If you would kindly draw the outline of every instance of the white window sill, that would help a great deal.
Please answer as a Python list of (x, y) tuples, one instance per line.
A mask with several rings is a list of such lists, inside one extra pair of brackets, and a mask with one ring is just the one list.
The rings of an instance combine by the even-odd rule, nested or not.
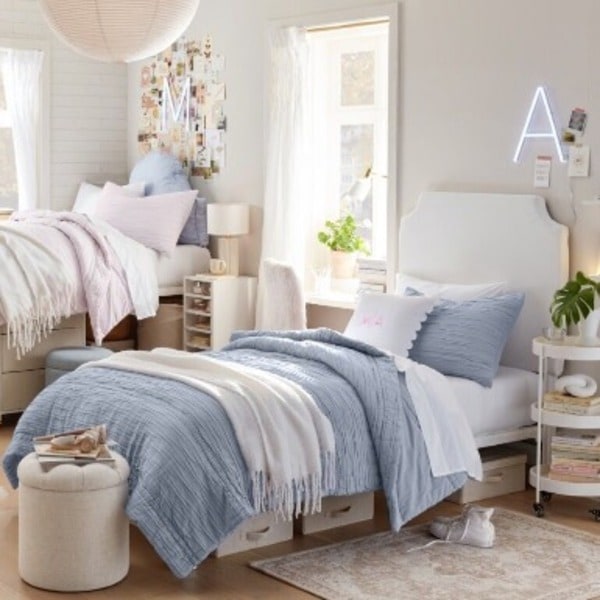
[(320, 306), (350, 310), (354, 310), (357, 302), (356, 294), (352, 294), (340, 292), (330, 291), (329, 292), (319, 293), (313, 292), (307, 294), (305, 299), (306, 304)]

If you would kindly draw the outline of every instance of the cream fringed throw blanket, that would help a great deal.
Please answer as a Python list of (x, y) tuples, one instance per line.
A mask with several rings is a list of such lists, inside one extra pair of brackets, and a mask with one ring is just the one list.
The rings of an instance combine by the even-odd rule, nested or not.
[(0, 280), (0, 323), (3, 317), (6, 323), (9, 347), (16, 347), (18, 356), (27, 352), (61, 320), (65, 313), (65, 307), (69, 307), (73, 304), (77, 283), (71, 280), (68, 272), (59, 258), (34, 238), (10, 226), (0, 225), (0, 262), (2, 273)]
[(329, 421), (318, 408), (313, 398), (296, 384), (268, 372), (195, 354), (162, 348), (147, 352), (121, 352), (101, 361), (86, 364), (85, 367), (102, 367), (119, 369), (176, 379), (204, 391), (219, 401), (231, 421), (243, 456), (252, 478), (253, 505), (258, 512), (273, 511), (287, 519), (301, 513), (308, 514), (320, 511), (323, 487), (331, 491), (335, 485), (335, 444), (333, 430)]

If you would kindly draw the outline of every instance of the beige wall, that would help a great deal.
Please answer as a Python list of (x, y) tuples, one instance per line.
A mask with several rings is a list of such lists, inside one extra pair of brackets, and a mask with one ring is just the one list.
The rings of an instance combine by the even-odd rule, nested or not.
[(35, 40), (45, 42), (50, 50), (48, 54), (50, 73), (50, 105), (45, 107), (49, 114), (49, 183), (41, 192), (43, 201), (53, 209), (71, 209), (80, 181), (103, 182), (106, 178), (121, 179), (126, 176), (127, 120), (127, 68), (123, 65), (98, 63), (79, 56), (57, 41), (43, 20), (38, 3), (30, 0), (0, 0), (0, 37), (4, 40)]
[[(405, 4), (401, 64), (402, 77), (401, 102), (402, 155), (400, 160), (403, 210), (411, 208), (420, 192), (427, 189), (474, 190), (538, 193), (547, 198), (554, 218), (571, 227), (572, 266), (594, 271), (600, 258), (600, 203), (594, 206), (582, 205), (600, 191), (600, 142), (600, 74), (595, 57), (600, 56), (600, 41), (596, 25), (600, 20), (600, 3), (593, 0), (505, 0), (496, 3), (477, 0), (411, 0)], [(592, 177), (571, 182), (579, 218), (575, 221), (569, 198), (570, 194), (565, 165), (553, 160), (551, 189), (535, 190), (532, 185), (534, 155), (553, 151), (550, 143), (530, 143), (526, 149), (520, 164), (514, 165), (512, 158), (535, 88), (543, 84), (547, 87), (556, 118), (565, 124), (573, 107), (582, 107), (590, 111), (584, 143), (591, 145)]]
[[(569, 186), (565, 166), (554, 160), (551, 189), (537, 191), (548, 199), (552, 214), (558, 220), (572, 227), (572, 264), (593, 271), (600, 253), (600, 207), (581, 204), (600, 191), (600, 183), (596, 159), (600, 154), (598, 115), (600, 111), (600, 72), (597, 67), (600, 45), (596, 24), (600, 23), (600, 2), (593, 0), (506, 0), (494, 3), (483, 0), (406, 0), (400, 3), (400, 106), (399, 208), (403, 213), (411, 209), (421, 191), (435, 189), (481, 190), (532, 193), (533, 155), (552, 151), (550, 144), (528, 145), (518, 166), (511, 161), (525, 116), (537, 84), (546, 84), (557, 118), (564, 123), (573, 107), (582, 106), (590, 112), (585, 141), (592, 146), (592, 178), (571, 181), (579, 219), (575, 223), (569, 201)], [(215, 50), (226, 55), (227, 106), (228, 122), (226, 171), (212, 183), (198, 182), (198, 186), (213, 201), (245, 201), (258, 207), (262, 206), (263, 180), (263, 145), (265, 85), (264, 36), (266, 20), (377, 3), (342, 0), (231, 0), (226, 3), (204, 3), (187, 34), (190, 38), (212, 33)], [(129, 66), (129, 164), (136, 160), (135, 132), (137, 121), (139, 66)], [(259, 220), (257, 217), (253, 237), (245, 242), (242, 269), (255, 273), (259, 254)]]

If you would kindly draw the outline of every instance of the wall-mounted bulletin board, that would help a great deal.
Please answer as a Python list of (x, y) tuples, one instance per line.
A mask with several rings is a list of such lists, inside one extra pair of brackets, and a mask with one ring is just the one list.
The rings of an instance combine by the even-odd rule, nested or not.
[(141, 72), (141, 107), (138, 137), (139, 153), (143, 155), (154, 149), (166, 149), (176, 156), (190, 175), (210, 179), (225, 167), (225, 134), (227, 123), (224, 108), (226, 89), (223, 80), (225, 61), (223, 55), (213, 53), (212, 38), (207, 35), (199, 42), (180, 38), (167, 49), (143, 64)]

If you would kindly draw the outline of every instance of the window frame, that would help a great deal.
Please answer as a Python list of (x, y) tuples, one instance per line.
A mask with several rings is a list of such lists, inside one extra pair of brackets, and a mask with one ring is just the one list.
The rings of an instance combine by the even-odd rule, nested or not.
[[(387, 156), (388, 146), (376, 143), (383, 136), (388, 141), (389, 133), (387, 123), (389, 112), (387, 105), (387, 95), (382, 84), (387, 73), (383, 72), (379, 54), (387, 53), (387, 49), (381, 35), (383, 27), (382, 23), (367, 25), (331, 31), (308, 33), (314, 37), (312, 43), (319, 54), (313, 58), (318, 63), (323, 63), (327, 65), (324, 70), (325, 81), (331, 81), (332, 85), (327, 87), (325, 122), (332, 124), (327, 145), (331, 159), (332, 171), (341, 175), (341, 130), (343, 126), (362, 125), (369, 125), (373, 127), (373, 159), (362, 173), (355, 173), (355, 178), (363, 176), (368, 166), (372, 171), (372, 193), (375, 197), (383, 191), (379, 179), (387, 177), (388, 165)], [(366, 104), (343, 105), (338, 94), (342, 91), (341, 63), (342, 55), (353, 52), (372, 52), (376, 55), (374, 65), (376, 69), (372, 103)], [(373, 201), (373, 224), (378, 226), (373, 228), (373, 232), (385, 229), (385, 246), (376, 244), (371, 247), (375, 259), (386, 255), (389, 249), (387, 243), (387, 196), (384, 202)], [(325, 197), (338, 199), (331, 202), (331, 206), (336, 205), (335, 213), (340, 211), (342, 194), (350, 188), (353, 182), (349, 182), (345, 189), (339, 189), (339, 182), (332, 177), (328, 179)], [(389, 37), (389, 23), (385, 23), (385, 37)], [(389, 62), (389, 56), (385, 56), (384, 64)]]
[(39, 50), (43, 52), (44, 56), (40, 83), (41, 95), (39, 105), (40, 110), (39, 121), (38, 160), (37, 168), (38, 174), (38, 209), (51, 209), (50, 180), (50, 107), (51, 99), (50, 95), (51, 83), (51, 47), (48, 41), (36, 39), (23, 39), (3, 37), (0, 40), (0, 53), (4, 49)]
[(380, 5), (360, 7), (321, 12), (295, 17), (274, 20), (269, 23), (269, 27), (276, 28), (296, 26), (308, 28), (329, 27), (360, 21), (375, 21), (388, 18), (389, 23), (388, 46), (388, 146), (387, 169), (387, 245), (386, 259), (387, 269), (387, 290), (393, 289), (395, 274), (398, 264), (399, 204), (400, 200), (398, 191), (399, 155), (399, 80), (399, 5), (395, 3), (388, 3)]

